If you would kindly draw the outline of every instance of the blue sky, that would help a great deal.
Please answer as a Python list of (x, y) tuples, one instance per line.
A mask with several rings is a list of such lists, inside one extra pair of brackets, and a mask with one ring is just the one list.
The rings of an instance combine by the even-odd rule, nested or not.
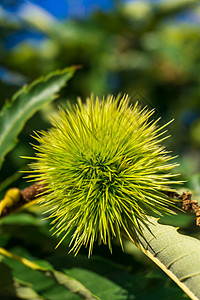
[[(90, 0), (28, 0), (1, 0), (0, 5), (7, 11), (11, 13), (10, 17), (17, 17), (19, 12), (23, 9), (23, 6), (29, 3), (32, 3), (36, 5), (41, 7), (59, 19), (74, 18), (84, 18), (90, 15), (93, 11), (101, 9), (101, 10), (108, 11), (114, 8), (114, 4), (115, 0), (98, 0), (94, 1)], [(36, 32), (32, 32), (29, 30), (24, 30), (16, 34), (13, 34), (6, 38), (4, 42), (4, 47), (9, 48), (15, 46), (19, 42), (23, 40), (27, 40), (28, 39), (34, 41), (40, 40), (44, 35)]]
[[(98, 0), (94, 1), (90, 0), (0, 0), (0, 8), (1, 4), (5, 10), (10, 12), (14, 16), (18, 16), (18, 12), (23, 8), (24, 4), (31, 3), (41, 7), (59, 19), (74, 18), (87, 18), (93, 11), (101, 9), (101, 10), (106, 11), (112, 10), (115, 6), (116, 0)], [(41, 39), (43, 36), (42, 34), (28, 30), (25, 30), (16, 34), (12, 35), (5, 40), (4, 47), (9, 48), (15, 45), (19, 42), (26, 39), (32, 40), (33, 42)], [(180, 14), (178, 18), (175, 19), (178, 21), (182, 21), (195, 22), (193, 14), (184, 13)], [(146, 0), (149, 2), (158, 2), (162, 0)], [(129, 2), (132, 0), (120, 0), (125, 2)]]
[[(22, 8), (23, 8), (24, 4), (31, 3), (41, 7), (46, 10), (57, 18), (59, 19), (74, 18), (87, 18), (90, 14), (96, 10), (108, 11), (113, 9), (117, 0), (98, 0), (94, 1), (90, 0), (0, 0), (0, 8), (2, 7), (11, 14), (10, 17), (15, 18), (20, 15), (18, 14)], [(22, 41), (27, 40), (35, 45), (43, 39), (44, 35), (35, 31), (29, 29), (13, 34), (9, 35), (3, 42), (3, 46), (9, 50), (11, 48)], [(194, 14), (183, 13), (179, 15), (176, 19), (180, 21), (195, 22), (194, 18)], [(145, 0), (151, 2), (159, 2), (163, 0)], [(0, 66), (0, 78), (2, 71), (5, 75), (5, 72)], [(120, 0), (125, 2), (129, 2), (132, 0)], [(137, 1), (133, 0), (131, 1)], [(168, 1), (164, 0), (162, 1)]]
[[(58, 1), (52, 0), (31, 0), (30, 2), (40, 6), (45, 9), (58, 18), (65, 18), (68, 16), (85, 16), (89, 14), (91, 12), (97, 9), (109, 10), (110, 8), (111, 10), (114, 5), (114, 1), (110, 0), (101, 0), (97, 1), (87, 0), (56, 0)], [(14, 1), (5, 0), (1, 1), (1, 3), (4, 8), (10, 11), (15, 12), (19, 9), (21, 5), (28, 2), (28, 1), (22, 0)]]
[[(84, 17), (91, 13), (93, 11), (99, 9), (106, 11), (111, 9), (114, 7), (114, 3), (118, 1), (114, 0), (98, 0), (94, 1), (90, 0), (28, 0), (1, 0), (1, 4), (2, 6), (10, 11), (15, 12), (25, 3), (30, 2), (40, 6), (45, 9), (58, 18), (65, 18), (68, 16), (72, 17), (76, 16), (80, 17)], [(162, 0), (160, 0), (146, 0), (149, 2), (158, 2)], [(132, 0), (120, 0), (123, 2), (127, 2)]]

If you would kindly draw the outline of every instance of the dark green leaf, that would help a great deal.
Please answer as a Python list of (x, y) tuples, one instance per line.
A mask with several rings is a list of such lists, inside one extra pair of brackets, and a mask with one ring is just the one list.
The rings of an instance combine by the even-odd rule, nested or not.
[(1, 299), (10, 300), (22, 299), (27, 300), (39, 300), (44, 299), (32, 289), (32, 285), (28, 283), (20, 281), (12, 276), (12, 270), (6, 264), (1, 262), (0, 265), (0, 279), (1, 277), (0, 284), (0, 297)]

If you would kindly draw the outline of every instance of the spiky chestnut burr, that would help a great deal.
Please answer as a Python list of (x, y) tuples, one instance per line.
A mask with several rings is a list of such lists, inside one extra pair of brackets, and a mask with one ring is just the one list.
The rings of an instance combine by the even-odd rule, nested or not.
[(80, 99), (77, 104), (66, 109), (61, 109), (52, 122), (53, 127), (46, 132), (39, 132), (35, 134), (35, 138), (40, 144), (33, 147), (37, 151), (35, 163), (31, 164), (33, 172), (29, 177), (46, 185), (47, 194), (43, 195), (41, 203), (48, 208), (49, 217), (54, 218), (52, 222), (55, 234), (65, 233), (60, 242), (72, 231), (71, 250), (77, 253), (82, 245), (89, 246), (89, 256), (92, 252), (94, 241), (105, 243), (112, 250), (111, 243), (112, 237), (118, 237), (122, 246), (122, 231), (131, 238), (129, 227), (133, 225), (136, 230), (140, 230), (139, 221), (145, 222), (145, 216), (159, 215), (172, 212), (169, 206), (173, 202), (163, 191), (170, 190), (169, 185), (179, 182), (172, 180), (173, 175), (169, 172), (176, 164), (170, 163), (172, 158), (160, 143), (165, 137), (160, 137), (167, 131), (163, 131), (167, 124), (161, 127), (157, 127), (158, 120), (150, 120), (154, 110), (141, 109), (137, 104), (130, 106), (128, 96), (114, 98), (113, 95), (101, 100), (92, 96), (83, 105)]

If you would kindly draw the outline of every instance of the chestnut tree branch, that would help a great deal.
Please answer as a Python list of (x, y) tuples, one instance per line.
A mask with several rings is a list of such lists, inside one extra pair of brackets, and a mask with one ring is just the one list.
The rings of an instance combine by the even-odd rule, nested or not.
[(36, 199), (40, 194), (45, 192), (45, 184), (43, 184), (39, 182), (37, 182), (24, 189), (21, 190), (17, 188), (12, 188), (7, 191), (3, 199), (1, 200), (0, 205), (0, 218), (2, 218), (8, 215), (17, 209), (18, 209), (24, 205)]
[[(39, 182), (37, 182), (22, 190), (21, 190), (17, 188), (12, 188), (7, 191), (4, 198), (1, 200), (0, 205), (0, 218), (2, 218), (8, 215), (14, 211), (18, 209), (24, 205), (36, 199), (40, 196), (41, 193), (45, 193), (45, 187), (46, 185)], [(171, 198), (177, 198), (181, 200), (182, 205), (182, 209), (185, 211), (192, 211), (195, 213), (196, 217), (196, 225), (200, 227), (200, 206), (198, 205), (198, 201), (190, 199), (192, 198), (192, 193), (188, 191), (184, 192), (183, 192), (181, 196), (178, 192), (164, 191), (165, 194)]]

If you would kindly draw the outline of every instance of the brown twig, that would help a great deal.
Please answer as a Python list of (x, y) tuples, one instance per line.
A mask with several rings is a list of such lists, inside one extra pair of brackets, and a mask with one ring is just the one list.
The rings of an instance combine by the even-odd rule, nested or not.
[(47, 185), (39, 183), (36, 183), (20, 191), (21, 197), (25, 203), (29, 202), (34, 199), (40, 194), (43, 192), (45, 192), (45, 186)]
[(180, 194), (178, 198), (182, 200), (182, 209), (186, 211), (188, 210), (193, 211), (196, 215), (196, 225), (199, 226), (200, 226), (200, 206), (198, 205), (198, 201), (194, 200), (191, 199), (192, 195), (193, 194), (188, 191), (187, 192), (183, 192), (181, 196)]
[(4, 198), (0, 203), (3, 207), (1, 215), (0, 213), (0, 218), (7, 216), (9, 214), (17, 209), (18, 209), (25, 204), (30, 202), (38, 197), (40, 194), (45, 192), (45, 184), (40, 183), (38, 182), (22, 190), (15, 188), (8, 190)]
[[(22, 190), (15, 188), (8, 190), (4, 198), (0, 203), (1, 205), (4, 200), (5, 204), (0, 215), (0, 218), (4, 217), (25, 204), (31, 202), (31, 201), (36, 199), (41, 193), (45, 193), (45, 187), (46, 185), (39, 182), (38, 182)], [(168, 197), (173, 198), (177, 198), (181, 200), (182, 205), (182, 209), (186, 211), (188, 210), (193, 211), (196, 215), (196, 225), (200, 227), (200, 206), (198, 205), (198, 201), (194, 200), (191, 199), (192, 195), (189, 191), (185, 192), (184, 191), (181, 195), (175, 191), (163, 191)], [(6, 204), (6, 202), (7, 198), (9, 204), (10, 205)]]
[(199, 226), (200, 226), (200, 206), (198, 205), (198, 201), (194, 200), (191, 199), (192, 195), (192, 193), (188, 191), (187, 192), (183, 192), (181, 196), (179, 193), (171, 191), (165, 191), (163, 192), (171, 198), (175, 198), (175, 197), (181, 200), (182, 205), (182, 209), (185, 211), (189, 211), (187, 210), (193, 211), (196, 215), (196, 225)]

